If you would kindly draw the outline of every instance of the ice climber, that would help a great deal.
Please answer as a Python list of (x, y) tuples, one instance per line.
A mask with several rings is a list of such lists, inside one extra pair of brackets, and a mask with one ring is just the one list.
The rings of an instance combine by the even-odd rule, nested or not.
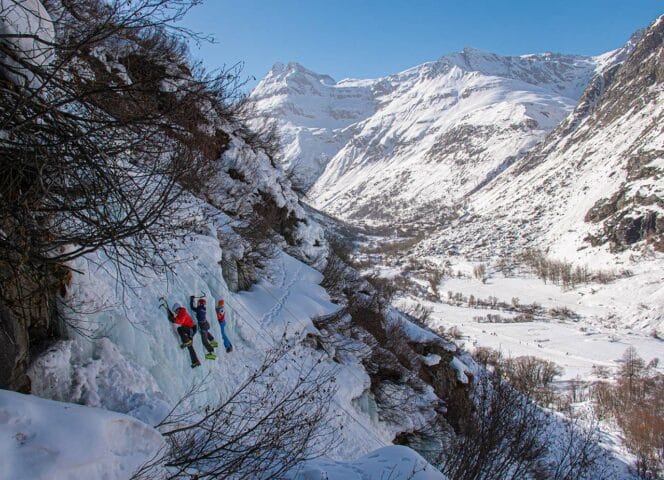
[(210, 326), (206, 316), (206, 302), (204, 298), (199, 298), (196, 305), (194, 303), (196, 297), (192, 295), (190, 298), (190, 307), (195, 313), (203, 345), (207, 352), (205, 356), (206, 359), (213, 360), (217, 358), (214, 352), (214, 347), (219, 346), (210, 332)]
[(177, 325), (177, 331), (182, 341), (181, 348), (186, 348), (188, 349), (191, 361), (191, 367), (194, 368), (200, 366), (201, 364), (197, 357), (196, 353), (193, 347), (193, 336), (196, 330), (193, 320), (185, 308), (178, 303), (174, 303), (172, 309), (173, 310), (167, 308), (168, 320)]
[(220, 327), (223, 340), (224, 346), (227, 352), (230, 352), (234, 349), (230, 341), (225, 332), (226, 321), (225, 320), (224, 300), (220, 299), (215, 309), (217, 317)]

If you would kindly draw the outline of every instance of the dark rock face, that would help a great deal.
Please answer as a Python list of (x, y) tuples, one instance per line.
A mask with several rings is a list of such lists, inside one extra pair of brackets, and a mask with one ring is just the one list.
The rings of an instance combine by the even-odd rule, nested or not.
[(645, 240), (652, 244), (656, 250), (662, 251), (664, 235), (664, 217), (657, 210), (647, 207), (664, 207), (664, 199), (656, 195), (641, 196), (638, 192), (632, 196), (628, 187), (624, 184), (610, 199), (601, 199), (587, 212), (585, 218), (586, 222), (598, 223), (602, 222), (602, 230), (600, 235), (589, 236), (586, 240), (595, 246), (610, 242), (611, 250), (615, 252), (623, 250), (634, 244)]
[(0, 304), (0, 341), (2, 344), (0, 351), (0, 388), (16, 390), (24, 382), (22, 373), (26, 370), (27, 366), (29, 347), (28, 342), (28, 338), (26, 329), (22, 328), (17, 318), (4, 304)]
[[(70, 277), (66, 269), (58, 270), (58, 277), (51, 275), (48, 283), (38, 282), (34, 279), (15, 276), (5, 279), (4, 284), (7, 288), (0, 303), (0, 388), (13, 390), (25, 393), (30, 393), (30, 380), (25, 373), (33, 356), (54, 339), (61, 338), (62, 330), (56, 310), (56, 297), (60, 288), (65, 288)], [(27, 295), (24, 292), (36, 292)]]
[[(587, 238), (593, 244), (610, 242), (611, 251), (619, 251), (644, 240), (652, 244), (657, 249), (661, 249), (664, 242), (664, 219), (659, 211), (664, 205), (660, 187), (664, 173), (656, 164), (657, 159), (664, 157), (664, 149), (644, 150), (637, 143), (623, 165), (626, 172), (626, 180), (610, 198), (598, 201), (586, 214), (585, 222), (602, 223), (602, 234)], [(656, 101), (656, 86), (664, 81), (664, 21), (660, 20), (646, 31), (630, 56), (615, 72), (610, 72), (611, 79), (604, 93), (598, 101), (596, 111), (588, 123), (591, 128), (586, 129), (586, 136), (593, 130), (616, 121), (629, 112), (638, 112), (651, 102)], [(660, 129), (664, 119), (654, 118), (649, 129)]]
[(661, 240), (664, 236), (664, 218), (653, 211), (636, 216), (628, 212), (604, 224), (604, 233), (606, 237), (610, 242), (612, 251), (618, 251), (623, 250), (631, 245), (644, 240), (651, 242), (656, 249), (661, 251)]
[(608, 218), (616, 213), (621, 207), (619, 206), (625, 197), (625, 189), (623, 187), (608, 199), (600, 199), (586, 214), (584, 220), (586, 222), (598, 223)]

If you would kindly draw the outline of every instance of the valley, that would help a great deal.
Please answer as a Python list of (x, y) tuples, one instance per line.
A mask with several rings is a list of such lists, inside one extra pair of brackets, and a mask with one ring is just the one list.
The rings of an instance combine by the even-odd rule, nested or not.
[[(586, 13), (565, 20), (549, 13), (514, 23), (525, 6), (501, 2), (499, 12), (455, 2), (371, 5), (367, 2), (299, 3), (207, 2), (199, 17), (225, 40), (198, 60), (194, 50), (211, 41), (188, 19), (200, 0), (0, 0), (0, 373), (0, 476), (4, 480), (561, 480), (657, 480), (664, 472), (664, 18), (647, 9), (625, 23), (617, 41), (558, 43), (538, 22), (574, 33), (583, 18), (582, 33), (599, 37), (599, 20), (622, 21), (623, 12), (574, 4)], [(490, 47), (507, 54), (425, 40), (419, 28), (403, 35), (406, 13), (428, 21), (438, 40), (452, 34), (449, 14), (464, 11), (463, 40), (484, 15)], [(235, 55), (262, 56), (261, 79), (243, 73), (243, 61), (224, 63)], [(356, 65), (382, 64), (365, 78), (342, 78), (344, 69)], [(315, 69), (328, 67), (340, 80), (305, 67), (309, 48)], [(540, 52), (538, 45), (562, 46), (571, 53)], [(510, 49), (497, 47), (513, 33), (520, 41)], [(396, 41), (405, 47), (406, 60), (386, 44)], [(272, 63), (282, 55), (299, 61)], [(381, 52), (367, 53), (375, 40)]]

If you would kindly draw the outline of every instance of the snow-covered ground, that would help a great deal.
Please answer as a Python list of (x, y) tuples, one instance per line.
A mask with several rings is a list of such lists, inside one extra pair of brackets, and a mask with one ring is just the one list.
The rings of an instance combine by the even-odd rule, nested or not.
[(35, 396), (0, 390), (0, 477), (4, 480), (126, 479), (147, 460), (158, 453), (164, 443), (160, 434), (153, 428), (129, 416), (101, 409), (41, 399)]
[[(36, 360), (29, 371), (34, 395), (125, 413), (150, 425), (156, 425), (195, 382), (204, 382), (205, 387), (191, 403), (200, 407), (215, 404), (228, 396), (262, 361), (266, 352), (285, 336), (294, 341), (298, 361), (292, 365), (284, 365), (282, 381), (284, 385), (298, 372), (298, 364), (318, 362), (321, 353), (298, 342), (308, 333), (317, 331), (310, 319), (335, 312), (338, 308), (319, 284), (322, 274), (285, 254), (280, 254), (271, 264), (268, 278), (262, 280), (248, 291), (237, 293), (229, 292), (220, 267), (221, 251), (216, 238), (200, 234), (184, 244), (177, 255), (177, 267), (173, 273), (144, 272), (143, 278), (124, 277), (127, 284), (123, 289), (111, 274), (111, 264), (100, 255), (91, 256), (74, 266), (84, 274), (76, 274), (68, 300), (74, 308), (84, 308), (84, 313), (69, 312), (67, 321), (79, 328), (71, 331), (71, 338), (58, 343)], [(329, 415), (329, 421), (342, 426), (338, 446), (327, 454), (336, 467), (327, 469), (332, 463), (322, 461), (308, 468), (328, 471), (329, 478), (347, 478), (346, 473), (370, 464), (377, 475), (365, 478), (382, 479), (382, 467), (402, 469), (419, 463), (413, 451), (394, 458), (384, 452), (344, 467), (343, 461), (352, 460), (390, 444), (393, 432), (379, 423), (369, 404), (359, 400), (370, 384), (369, 377), (357, 360), (348, 355), (341, 364), (324, 357), (317, 368), (322, 371), (334, 368), (337, 391)], [(179, 340), (159, 303), (160, 296), (165, 296), (171, 306), (175, 301), (187, 305), (189, 295), (203, 293), (208, 300), (208, 316), (214, 337), (221, 338), (211, 305), (219, 298), (225, 298), (228, 326), (226, 330), (234, 345), (232, 354), (218, 349), (218, 360), (206, 360), (199, 336), (194, 337), (194, 346), (203, 365), (191, 370), (187, 353), (179, 348)], [(75, 472), (69, 476), (54, 463), (53, 476), (37, 475), (31, 478), (90, 478)], [(105, 479), (127, 478), (126, 466), (123, 470), (107, 470)], [(41, 425), (43, 416), (39, 413), (28, 419), (29, 423)], [(443, 477), (419, 474), (422, 479)], [(82, 412), (90, 409), (76, 407)]]
[(336, 462), (325, 459), (320, 459), (307, 462), (295, 471), (292, 476), (292, 480), (371, 480), (401, 479), (416, 480), (443, 480), (447, 478), (428, 464), (423, 458), (411, 449), (401, 446), (389, 446), (377, 450), (352, 462)]
[[(0, 390), (0, 459), (3, 480), (127, 479), (145, 462), (157, 455), (164, 446), (163, 438), (158, 431), (132, 417), (101, 409), (42, 399), (37, 397)], [(388, 446), (348, 462), (321, 458), (302, 463), (286, 476), (293, 480), (383, 480), (387, 478), (417, 480), (446, 480), (445, 476), (436, 470), (418, 454), (409, 448), (401, 446)]]
[[(634, 346), (646, 362), (655, 358), (664, 359), (664, 341), (653, 336), (654, 331), (661, 332), (664, 327), (664, 271), (644, 268), (627, 278), (622, 278), (607, 284), (590, 283), (569, 290), (526, 274), (508, 278), (494, 271), (484, 283), (474, 277), (446, 278), (438, 285), (441, 296), (446, 300), (449, 292), (485, 299), (496, 297), (498, 301), (510, 304), (515, 297), (520, 305), (536, 303), (547, 309), (566, 307), (580, 317), (569, 319), (546, 318), (524, 323), (486, 323), (477, 321), (475, 317), (485, 317), (490, 314), (512, 319), (517, 313), (486, 308), (468, 307), (466, 303), (460, 306), (446, 301), (437, 303), (403, 298), (403, 304), (417, 302), (432, 308), (431, 327), (458, 327), (463, 334), (466, 347), (485, 346), (500, 350), (506, 356), (531, 355), (554, 361), (565, 369), (561, 380), (579, 378), (586, 380), (593, 378), (592, 369), (594, 365), (613, 368), (618, 366), (618, 361), (629, 346)], [(462, 262), (451, 268), (469, 275), (472, 271), (472, 263)]]

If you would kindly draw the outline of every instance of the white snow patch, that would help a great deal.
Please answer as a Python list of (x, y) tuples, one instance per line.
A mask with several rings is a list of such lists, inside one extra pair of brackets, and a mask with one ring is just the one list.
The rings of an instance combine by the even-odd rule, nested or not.
[(151, 427), (129, 416), (89, 407), (41, 399), (37, 397), (0, 390), (0, 462), (3, 480), (88, 480), (92, 479), (125, 480), (139, 467), (154, 456), (164, 445), (161, 435)]
[(452, 367), (455, 371), (456, 377), (458, 381), (466, 385), (469, 381), (467, 374), (471, 374), (472, 370), (467, 367), (459, 358), (453, 357), (451, 364)]
[(389, 446), (377, 450), (354, 461), (348, 462), (337, 462), (324, 458), (310, 461), (297, 468), (288, 478), (292, 480), (374, 480), (397, 479), (422, 480), (447, 480), (445, 476), (434, 468), (418, 454), (409, 448), (401, 446)]

